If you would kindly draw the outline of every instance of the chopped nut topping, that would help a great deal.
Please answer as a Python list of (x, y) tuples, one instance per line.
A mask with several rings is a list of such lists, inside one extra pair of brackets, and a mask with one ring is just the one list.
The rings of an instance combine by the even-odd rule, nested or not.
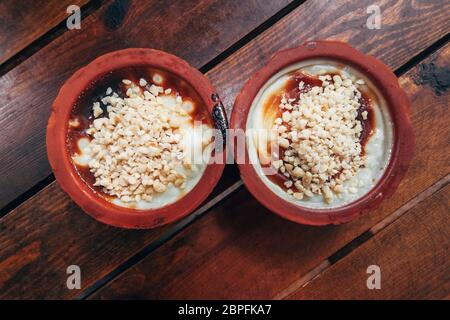
[(139, 81), (139, 85), (142, 87), (145, 87), (147, 85), (147, 81), (146, 80), (141, 78)]
[[(335, 195), (345, 192), (343, 182), (354, 176), (359, 168), (365, 165), (365, 157), (361, 155), (362, 146), (359, 139), (362, 132), (362, 124), (357, 118), (360, 105), (361, 92), (357, 89), (357, 85), (362, 85), (365, 81), (359, 80), (354, 83), (351, 79), (345, 78), (338, 75), (324, 75), (318, 77), (322, 82), (322, 87), (314, 86), (309, 91), (301, 93), (297, 100), (283, 96), (280, 103), (281, 117), (276, 118), (272, 127), (279, 146), (284, 151), (282, 160), (273, 161), (272, 166), (289, 179), (283, 184), (288, 188), (287, 192), (297, 199), (322, 195), (325, 202), (332, 203)], [(347, 190), (352, 193), (357, 193), (356, 188), (352, 187)], [(362, 114), (363, 119), (367, 119), (368, 114), (366, 110)], [(299, 85), (300, 90), (305, 86), (302, 81)]]
[[(107, 116), (97, 118), (104, 113), (99, 102), (95, 102), (92, 109), (95, 119), (86, 132), (92, 137), (88, 150), (92, 159), (89, 163), (89, 167), (95, 178), (94, 186), (102, 186), (105, 193), (118, 198), (123, 202), (151, 201), (153, 193), (162, 193), (172, 186), (182, 189), (186, 187), (186, 175), (180, 171), (181, 166), (186, 170), (195, 170), (195, 166), (188, 162), (184, 156), (184, 152), (181, 142), (182, 129), (172, 124), (176, 121), (180, 122), (190, 116), (181, 106), (182, 99), (177, 99), (175, 107), (167, 108), (158, 97), (162, 92), (169, 92), (158, 86), (151, 85), (150, 92), (141, 93), (140, 88), (129, 80), (125, 79), (121, 81), (128, 86), (127, 97), (122, 98), (109, 87), (101, 103), (107, 105)], [(147, 85), (146, 79), (140, 79), (139, 86)]]
[(93, 106), (93, 114), (95, 118), (99, 117), (103, 112), (103, 111), (100, 106), (100, 103), (99, 102), (95, 102)]

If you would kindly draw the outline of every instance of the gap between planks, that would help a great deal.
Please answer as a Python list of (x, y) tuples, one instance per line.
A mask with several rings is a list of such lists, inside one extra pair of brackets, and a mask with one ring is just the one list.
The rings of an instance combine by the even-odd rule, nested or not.
[[(391, 214), (373, 226), (342, 248), (319, 264), (319, 265), (303, 276), (273, 298), (275, 300), (280, 300), (285, 298), (297, 291), (299, 289), (308, 285), (308, 283), (318, 277), (330, 267), (340, 260), (344, 258), (354, 250), (366, 242), (382, 230), (384, 229), (421, 202), (427, 199), (447, 185), (450, 181), (450, 174), (448, 174), (436, 182), (417, 196), (412, 199), (397, 209)], [(340, 258), (333, 258), (336, 254)], [(348, 247), (352, 248), (349, 250), (345, 249)], [(341, 249), (344, 253), (340, 254)], [(358, 239), (365, 238), (362, 240)]]
[[(232, 187), (230, 187), (213, 199), (193, 213), (187, 220), (190, 220), (186, 222), (184, 220), (174, 227), (174, 234), (170, 235), (166, 240), (173, 236), (178, 232), (182, 230), (199, 217), (233, 192), (238, 189), (242, 185), (242, 181), (238, 180)], [(397, 75), (405, 73), (410, 69), (420, 62), (423, 58), (435, 51), (435, 45), (441, 46), (443, 40), (445, 44), (448, 40), (448, 34), (447, 36), (439, 40), (434, 44), (423, 51), (418, 55), (413, 58), (395, 72)], [(330, 265), (325, 263), (321, 263), (318, 267), (314, 268), (310, 273), (306, 274), (312, 279), (314, 278), (314, 274), (318, 272), (320, 273), (322, 269), (325, 269)], [(229, 54), (231, 54), (239, 49), (239, 45), (237, 48), (234, 45), (229, 48), (226, 51), (230, 50)], [(220, 55), (218, 57), (214, 58), (202, 68), (208, 69), (208, 64), (217, 59)], [(159, 246), (151, 244), (152, 250), (156, 250)], [(226, 59), (226, 56), (223, 56), (221, 60)], [(243, 42), (240, 46), (246, 45)], [(264, 29), (259, 32), (262, 32), (266, 29)], [(218, 61), (217, 64), (218, 64), (222, 61)], [(155, 241), (160, 243), (160, 240)], [(111, 280), (115, 277), (110, 277)], [(166, 234), (162, 236), (163, 239)], [(307, 277), (305, 275), (302, 279)], [(183, 226), (183, 221), (185, 223)], [(145, 253), (150, 253), (146, 251)], [(38, 189), (36, 193), (39, 191)]]
[(108, 283), (112, 281), (123, 272), (131, 267), (143, 259), (186, 228), (192, 223), (204, 215), (204, 213), (208, 211), (237, 190), (244, 184), (239, 180), (224, 191), (206, 203), (187, 217), (164, 233), (156, 240), (134, 255), (111, 272), (99, 280), (90, 287), (85, 290), (77, 299), (82, 300), (86, 299)]
[[(204, 74), (219, 64), (267, 29), (280, 20), (290, 12), (305, 2), (307, 0), (294, 0), (246, 35), (219, 55), (212, 59), (199, 69)], [(56, 37), (63, 33), (55, 34), (65, 28), (65, 19), (59, 25), (52, 29), (6, 61), (6, 62), (0, 65), (0, 77), (38, 51)], [(33, 197), (50, 184), (55, 181), (53, 173), (23, 193), (0, 209), (0, 219), (16, 208), (22, 203)], [(447, 44), (450, 40), (450, 33), (441, 38), (417, 55), (412, 58), (402, 66), (393, 72), (398, 78), (410, 70), (433, 53)], [(105, 2), (102, 0), (93, 0), (82, 7), (82, 20), (99, 8)], [(36, 50), (29, 49), (36, 43), (42, 42)], [(9, 70), (7, 64), (14, 64)], [(27, 54), (24, 52), (33, 50)], [(8, 68), (5, 72), (4, 68)], [(19, 59), (16, 61), (12, 60)]]
[[(202, 73), (206, 73), (225, 60), (252, 40), (264, 32), (302, 4), (307, 0), (293, 0), (288, 4), (248, 33), (221, 53), (199, 68)], [(13, 56), (4, 63), (0, 65), (0, 77), (41, 49), (55, 38), (63, 33), (65, 29), (65, 20), (49, 31), (22, 50)], [(0, 218), (4, 217), (29, 199), (36, 195), (46, 187), (55, 181), (54, 175), (51, 174), (36, 184), (0, 209)], [(92, 0), (81, 8), (83, 19), (98, 9), (104, 4), (105, 0)], [(39, 43), (39, 47), (33, 50), (33, 47), (35, 43)]]
[(240, 49), (252, 40), (261, 34), (298, 7), (303, 4), (307, 0), (294, 0), (287, 5), (247, 34), (235, 43), (233, 44), (203, 66), (198, 69), (203, 73), (206, 73), (225, 60), (234, 53)]
[[(306, 285), (329, 267), (346, 256), (355, 249), (370, 239), (378, 232), (383, 229), (413, 207), (433, 194), (438, 191), (448, 183), (450, 179), (450, 174), (439, 180), (416, 197), (412, 199), (396, 210), (390, 215), (337, 251), (321, 263), (272, 299), (276, 300), (283, 299), (296, 290)], [(209, 211), (213, 207), (232, 194), (243, 185), (243, 181), (239, 178), (234, 184), (226, 189), (179, 223), (165, 233), (159, 238), (122, 264), (110, 273), (85, 290), (77, 299), (87, 299), (93, 294), (115, 278), (121, 273), (134, 265), (143, 259), (149, 254), (154, 251)], [(435, 52), (446, 45), (450, 40), (450, 34), (447, 34), (413, 57), (403, 65), (395, 70), (394, 74), (399, 77), (405, 74)]]
[(446, 35), (439, 39), (421, 52), (412, 58), (403, 65), (394, 71), (395, 75), (398, 77), (400, 77), (419, 64), (435, 52), (444, 47), (450, 40), (450, 33), (447, 33)]
[[(0, 65), (0, 77), (1, 77), (30, 57), (58, 37), (64, 33), (68, 31), (66, 24), (67, 18), (61, 21), (55, 26), (33, 41), (25, 47), (13, 55), (1, 64)], [(86, 18), (100, 8), (103, 4), (105, 0), (91, 0), (80, 8), (81, 16), (81, 21)]]

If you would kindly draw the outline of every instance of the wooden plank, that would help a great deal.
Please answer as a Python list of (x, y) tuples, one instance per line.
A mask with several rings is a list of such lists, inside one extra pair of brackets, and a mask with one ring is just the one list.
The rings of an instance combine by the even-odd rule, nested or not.
[(318, 228), (299, 225), (284, 220), (266, 210), (243, 189), (236, 193), (189, 228), (148, 256), (95, 294), (92, 298), (123, 298), (127, 297), (177, 299), (272, 299), (319, 265), (331, 255), (444, 176), (449, 172), (448, 138), (450, 134), (447, 109), (449, 95), (448, 91), (436, 96), (435, 88), (419, 84), (423, 80), (434, 76), (433, 72), (425, 75), (422, 70), (431, 70), (427, 66), (434, 65), (439, 68), (449, 68), (450, 45), (447, 46), (400, 78), (400, 82), (413, 103), (412, 119), (417, 139), (416, 155), (406, 177), (392, 198), (383, 202), (379, 208), (348, 224)]
[[(321, 39), (345, 41), (365, 53), (375, 56), (394, 69), (399, 68), (413, 57), (450, 32), (450, 2), (444, 3), (438, 0), (434, 1), (412, 3), (406, 0), (397, 1), (387, 0), (375, 2), (380, 6), (382, 21), (382, 27), (378, 30), (370, 30), (366, 28), (366, 21), (369, 16), (366, 12), (367, 7), (375, 3), (369, 0), (361, 1), (318, 1), (308, 1), (274, 26), (215, 68), (208, 76), (218, 90), (226, 107), (231, 110), (235, 98), (249, 77), (262, 67), (274, 53), (282, 49), (298, 46), (308, 40)], [(222, 75), (228, 73), (227, 78)]]
[[(410, 210), (397, 220), (351, 253), (343, 259), (327, 269), (319, 276), (293, 294), (287, 299), (443, 299), (450, 293), (450, 224), (449, 220), (450, 206), (450, 184)], [(381, 290), (368, 290), (366, 283), (369, 276), (366, 271), (369, 265), (376, 265), (380, 267), (381, 273)]]
[(29, 0), (2, 0), (0, 4), (0, 65), (4, 62), (26, 47), (53, 28), (70, 15), (65, 10), (71, 5), (77, 5), (81, 7), (86, 4), (90, 0), (41, 0), (33, 1), (31, 6)]
[[(131, 243), (128, 247), (128, 251), (124, 253), (120, 248), (129, 245), (120, 238), (115, 242), (117, 235), (116, 230), (111, 231), (109, 236), (104, 232), (97, 232), (94, 228), (86, 230), (91, 234), (99, 234), (106, 240), (97, 246), (91, 246), (91, 242), (98, 243), (91, 238), (88, 243), (84, 241), (85, 234), (80, 231), (85, 229), (77, 225), (77, 219), (71, 218), (73, 216), (80, 216), (72, 209), (73, 205), (66, 206), (60, 214), (70, 220), (72, 224), (66, 224), (64, 218), (59, 219), (53, 224), (51, 211), (41, 218), (49, 228), (38, 230), (29, 235), (23, 233), (18, 229), (14, 227), (16, 224), (14, 216), (20, 214), (27, 223), (31, 224), (35, 215), (35, 210), (32, 205), (28, 206), (24, 205), (8, 215), (9, 219), (6, 223), (9, 227), (7, 239), (21, 239), (21, 244), (28, 244), (51, 237), (62, 240), (62, 244), (69, 243), (73, 246), (80, 246), (84, 248), (83, 255), (79, 261), (80, 265), (91, 264), (102, 264), (96, 260), (100, 257), (104, 260), (112, 259), (111, 265), (104, 269), (105, 273), (111, 271), (118, 264), (120, 260), (124, 261), (131, 255), (142, 247), (151, 243), (153, 239), (149, 234), (148, 241), (143, 236), (137, 248)], [(231, 68), (226, 70), (219, 66), (207, 74), (217, 84), (220, 93), (227, 91), (234, 97), (242, 83), (246, 80), (246, 76), (240, 76), (238, 69), (242, 74), (247, 69), (256, 68), (265, 62), (258, 53), (259, 48), (264, 47), (261, 38), (265, 38), (268, 43), (273, 42), (277, 43), (281, 46), (289, 46), (292, 40), (303, 42), (307, 38), (291, 37), (280, 40), (280, 35), (286, 33), (282, 28), (293, 28), (294, 32), (302, 34), (299, 30), (303, 30), (308, 38), (319, 27), (319, 24), (311, 24), (309, 17), (311, 12), (318, 13), (322, 11), (328, 19), (321, 22), (328, 30), (319, 37), (327, 37), (327, 34), (332, 34), (332, 29), (328, 28), (330, 21), (337, 21), (334, 26), (337, 31), (340, 26), (345, 26), (340, 17), (352, 8), (349, 3), (343, 3), (341, 8), (336, 4), (324, 7), (323, 2), (319, 1), (312, 4), (306, 2), (274, 27), (268, 30), (260, 37), (231, 57), (231, 61), (245, 61), (245, 64), (230, 64), (228, 59), (225, 63)], [(62, 291), (50, 292), (55, 289), (51, 287), (46, 282), (39, 279), (35, 281), (31, 274), (28, 278), (22, 273), (21, 281), (16, 283), (11, 280), (8, 284), (9, 289), (6, 293), (10, 296), (19, 295), (23, 284), (28, 282), (30, 289), (45, 284), (48, 292), (43, 294), (55, 297), (62, 292), (64, 297), (74, 296), (76, 293), (67, 293)], [(43, 274), (58, 274), (63, 280), (66, 274), (60, 274), (60, 265), (54, 263), (56, 257), (61, 258), (62, 250), (53, 251), (48, 250), (45, 256), (34, 264), (29, 266), (29, 270), (38, 270)], [(408, 47), (398, 42), (398, 50), (392, 52), (402, 57), (406, 51), (411, 56), (423, 49), (424, 43), (431, 43), (436, 41), (428, 38), (428, 34), (424, 34), (421, 29), (410, 28), (410, 30), (419, 41), (408, 43)], [(377, 36), (380, 43), (388, 43), (391, 36), (390, 31), (382, 35)], [(367, 40), (373, 31), (361, 29), (355, 29), (358, 36), (362, 32), (366, 32)], [(0, 254), (0, 262), (14, 254), (14, 250), (4, 254)], [(394, 58), (392, 67), (398, 67), (406, 60), (406, 56), (398, 59), (402, 62), (396, 62)], [(265, 214), (261, 212), (251, 212), (259, 217), (260, 213), (264, 217), (277, 218), (270, 214)], [(358, 21), (362, 21), (365, 11), (363, 10), (360, 16), (354, 16)], [(392, 22), (397, 13), (390, 11), (391, 16), (388, 20)], [(99, 254), (104, 251), (115, 257), (106, 257)], [(354, 41), (344, 36), (347, 32), (343, 32), (342, 40)], [(364, 49), (364, 43), (356, 44), (360, 49)], [(213, 236), (213, 227), (208, 235), (210, 240)], [(66, 254), (62, 257), (66, 262), (70, 260)], [(259, 206), (251, 207), (251, 210), (260, 210)], [(54, 285), (59, 286), (61, 282), (55, 281)], [(36, 198), (47, 192), (43, 190)], [(405, 7), (399, 12), (408, 12)], [(52, 236), (48, 235), (48, 230), (52, 230)], [(83, 284), (83, 290), (87, 286), (89, 282)], [(4, 240), (8, 244), (14, 240)], [(333, 11), (337, 16), (331, 18)], [(1, 244), (0, 251), (5, 250)], [(352, 2), (353, 7), (359, 4)], [(229, 80), (222, 79), (220, 74)], [(286, 222), (280, 219), (283, 226)], [(314, 10), (314, 4), (319, 7)], [(33, 296), (33, 290), (28, 295)], [(291, 22), (284, 22), (287, 18)], [(409, 39), (410, 35), (403, 38)], [(32, 228), (27, 226), (22, 229)], [(118, 244), (121, 240), (125, 243)], [(430, 34), (435, 33), (431, 29)], [(421, 15), (416, 12), (417, 17)], [(439, 15), (436, 19), (440, 21)], [(231, 210), (236, 209), (229, 206)], [(380, 52), (384, 51), (376, 48)], [(226, 99), (231, 99), (227, 95)], [(358, 12), (357, 8), (352, 7)], [(255, 44), (256, 49), (252, 48)], [(119, 247), (116, 251), (115, 247)]]
[(196, 67), (201, 67), (264, 22), (287, 4), (290, 0), (272, 1), (266, 0), (232, 1), (211, 0), (125, 1), (110, 1), (82, 21), (82, 30), (72, 30), (65, 33), (21, 64), (0, 78), (0, 92), (4, 93), (0, 107), (0, 181), (1, 186), (8, 185), (0, 194), (0, 208), (48, 176), (51, 172), (46, 156), (45, 141), (45, 130), (52, 102), (61, 86), (71, 73), (103, 53), (130, 47), (150, 47), (164, 50), (182, 57)]
[(407, 202), (377, 223), (368, 230), (353, 240), (321, 263), (315, 268), (294, 282), (288, 287), (278, 293), (274, 299), (285, 299), (317, 277), (331, 265), (335, 263), (347, 255), (356, 248), (365, 242), (373, 236), (391, 224), (407, 212), (446, 186), (450, 181), (450, 173), (447, 176), (439, 180), (431, 186)]
[[(65, 34), (0, 79), (0, 83), (21, 84), (23, 92), (33, 93), (33, 88), (43, 96), (35, 95), (36, 103), (29, 99), (18, 109), (27, 107), (37, 112), (46, 113), (57, 89), (68, 74), (98, 54), (125, 46), (153, 46), (179, 54), (195, 65), (200, 66), (213, 59), (215, 55), (231, 45), (264, 21), (288, 2), (280, 1), (275, 3), (256, 0), (244, 2), (236, 11), (239, 1), (202, 1), (177, 3), (166, 1), (168, 7), (154, 1), (132, 3), (132, 13), (116, 31), (107, 30), (102, 21), (107, 8), (97, 12), (83, 21), (84, 32), (74, 31), (73, 39)], [(6, 269), (8, 276), (0, 278), (0, 297), (68, 298), (78, 296), (81, 291), (69, 291), (65, 286), (65, 268), (70, 264), (79, 264), (83, 271), (83, 289), (90, 286), (161, 235), (167, 229), (159, 229), (151, 231), (130, 231), (111, 228), (95, 222), (87, 216), (63, 193), (57, 184), (53, 183), (31, 199), (4, 217), (0, 219), (0, 273)], [(148, 34), (154, 34), (157, 28), (156, 23), (161, 20), (176, 21), (177, 14), (184, 18), (175, 24), (160, 38), (155, 38), (154, 42), (148, 40)], [(23, 177), (23, 173), (5, 177), (2, 172), (0, 184), (9, 188), (2, 188), (1, 197)], [(228, 181), (235, 182), (237, 174), (236, 168), (230, 167), (220, 182), (220, 187), (229, 187)], [(26, 112), (24, 128), (42, 115)], [(38, 255), (24, 264), (21, 254), (31, 250)], [(67, 46), (71, 46), (72, 41), (81, 43), (81, 47), (70, 54)], [(43, 116), (36, 125), (44, 133), (46, 120)], [(38, 62), (53, 59), (54, 65), (39, 66)], [(90, 45), (98, 50), (85, 51), (82, 56), (77, 56), (81, 50), (88, 49)], [(47, 77), (54, 71), (61, 77), (57, 80)], [(7, 129), (0, 139), (5, 143)], [(39, 141), (43, 149), (44, 138), (42, 134)], [(217, 195), (223, 189), (217, 189), (211, 196)], [(37, 174), (43, 176), (49, 173), (44, 170)], [(23, 155), (31, 156), (32, 152), (27, 155), (28, 151), (23, 150)], [(37, 70), (32, 68), (33, 63), (37, 65)], [(10, 113), (7, 118), (15, 117)], [(56, 71), (63, 72), (62, 77)], [(192, 21), (200, 21), (197, 25)], [(157, 8), (151, 8), (158, 3)], [(60, 52), (55, 54), (52, 50)], [(201, 38), (200, 42), (194, 41)]]
[[(79, 265), (82, 272), (82, 290), (88, 288), (149, 244), (168, 231), (173, 225), (151, 230), (128, 230), (110, 227), (94, 220), (82, 212), (56, 184), (51, 184), (47, 189), (33, 197), (22, 205), (0, 220), (0, 298), (5, 299), (17, 298), (30, 299), (75, 298), (82, 292), (78, 290), (68, 290), (66, 286), (67, 275), (66, 270), (69, 265)], [(233, 183), (237, 174), (235, 167), (228, 167), (220, 182), (220, 187), (216, 188), (205, 202), (207, 203), (219, 195), (222, 191)]]

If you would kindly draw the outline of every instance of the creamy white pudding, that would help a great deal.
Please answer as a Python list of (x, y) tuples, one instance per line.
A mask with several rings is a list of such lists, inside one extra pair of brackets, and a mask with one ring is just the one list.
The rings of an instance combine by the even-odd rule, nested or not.
[[(246, 122), (247, 134), (247, 148), (250, 159), (263, 182), (276, 194), (287, 201), (311, 208), (336, 208), (351, 203), (365, 195), (381, 178), (390, 159), (393, 136), (392, 124), (386, 102), (374, 84), (363, 74), (352, 67), (326, 60), (309, 60), (287, 67), (271, 77), (258, 93), (252, 103)], [(283, 148), (274, 149), (273, 139)], [(274, 127), (276, 132), (271, 136), (260, 132), (273, 132)], [(275, 174), (267, 175), (268, 170)], [(342, 109), (349, 110), (343, 114)]]
[(75, 107), (68, 124), (68, 151), (79, 174), (89, 187), (107, 200), (119, 206), (138, 209), (150, 209), (157, 208), (173, 203), (181, 198), (195, 187), (205, 170), (211, 155), (213, 127), (209, 116), (196, 92), (186, 83), (163, 71), (127, 69), (119, 71), (94, 84), (80, 99)]

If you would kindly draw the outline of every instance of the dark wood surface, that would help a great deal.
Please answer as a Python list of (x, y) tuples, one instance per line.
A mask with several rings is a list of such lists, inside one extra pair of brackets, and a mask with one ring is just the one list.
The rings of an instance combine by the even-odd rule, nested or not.
[[(236, 299), (248, 298), (259, 299), (281, 298), (310, 271), (318, 267), (338, 250), (413, 199), (445, 176), (448, 171), (449, 155), (444, 155), (439, 151), (448, 149), (448, 139), (450, 131), (446, 126), (447, 120), (445, 116), (449, 95), (436, 96), (432, 87), (418, 86), (414, 82), (422, 65), (419, 65), (399, 79), (414, 104), (412, 118), (417, 140), (417, 153), (408, 174), (393, 197), (383, 203), (381, 207), (358, 219), (345, 225), (320, 228), (297, 225), (274, 215), (263, 207), (243, 188), (238, 191), (196, 223), (124, 273), (109, 285), (96, 294), (93, 298), (122, 298), (132, 295), (139, 298), (160, 298), (183, 299), (191, 298)], [(424, 61), (423, 65), (434, 62), (448, 66), (447, 49), (440, 59), (434, 56)], [(214, 279), (220, 274), (220, 281)]]
[[(103, 225), (80, 213), (80, 209), (72, 203), (54, 181), (34, 197), (0, 220), (1, 224), (6, 231), (0, 235), (1, 259), (16, 262), (11, 256), (18, 250), (49, 236), (59, 241), (44, 243), (40, 251), (45, 258), (32, 260), (27, 265), (28, 269), (41, 270), (43, 277), (36, 277), (20, 264), (16, 267), (8, 265), (15, 277), (10, 276), (0, 292), (0, 296), (12, 296), (17, 292), (23, 292), (23, 282), (29, 276), (29, 287), (39, 287), (37, 294), (31, 289), (29, 293), (44, 298), (59, 297), (62, 291), (69, 297), (81, 294), (75, 291), (68, 291), (65, 285), (66, 274), (60, 270), (75, 257), (79, 264), (88, 266), (83, 277), (87, 288), (93, 284), (165, 232), (165, 228), (141, 232), (142, 238), (129, 231), (133, 241), (117, 234), (124, 231)], [(167, 3), (159, 9), (168, 14), (187, 13), (190, 21), (199, 20), (203, 24), (207, 23), (207, 18), (217, 23), (222, 33), (206, 34), (202, 28), (190, 29), (179, 29), (183, 24), (173, 25), (172, 35), (156, 38), (161, 44), (152, 45), (147, 36), (149, 32), (153, 33), (157, 32), (157, 27), (148, 21), (164, 19), (160, 13), (150, 10), (153, 5), (162, 3), (132, 2), (136, 6), (134, 14), (140, 14), (141, 23), (152, 30), (142, 30), (133, 37), (126, 31), (135, 32), (135, 28), (128, 27), (133, 23), (139, 26), (139, 22), (128, 17), (116, 31), (108, 31), (100, 17), (104, 17), (101, 10), (108, 12), (108, 5), (84, 20), (83, 24), (94, 37), (90, 45), (94, 47), (102, 41), (102, 32), (122, 32), (121, 36), (129, 41), (135, 40), (134, 46), (150, 46), (176, 53), (194, 65), (200, 67), (216, 57), (216, 50), (225, 50), (285, 6), (287, 1), (276, 2), (250, 1), (240, 6), (239, 12), (234, 12), (238, 2), (229, 1), (223, 6), (214, 1), (200, 1), (189, 10), (175, 3)], [(61, 53), (73, 41), (87, 41), (85, 33), (74, 30), (63, 35), (50, 45), (55, 48), (46, 47), (19, 66), (25, 72), (19, 77), (39, 91), (47, 93), (35, 101), (38, 114), (29, 116), (30, 121), (35, 121), (37, 116), (41, 118), (33, 130), (27, 125), (20, 127), (31, 130), (23, 134), (36, 136), (36, 130), (40, 130), (37, 147), (42, 149), (44, 168), (37, 169), (31, 161), (36, 158), (36, 153), (30, 152), (30, 144), (11, 146), (28, 158), (23, 160), (29, 163), (28, 170), (33, 171), (32, 175), (17, 174), (11, 175), (11, 167), (1, 175), (2, 185), (8, 184), (9, 188), (3, 191), (0, 198), (15, 188), (15, 182), (22, 183), (41, 169), (50, 174), (45, 153), (45, 128), (51, 102), (57, 92), (57, 88), (66, 79), (61, 77), (59, 85), (50, 78), (51, 83), (44, 84), (29, 78), (29, 74), (34, 71), (27, 66), (42, 55), (42, 59), (47, 59), (59, 44)], [(73, 70), (97, 56), (100, 52), (91, 51), (91, 58), (85, 56), (81, 59), (55, 57), (54, 69), (68, 69), (67, 59), (74, 60)], [(103, 49), (109, 51), (117, 48), (121, 43), (116, 39)], [(250, 19), (243, 18), (263, 4), (268, 4)], [(236, 175), (236, 169), (230, 168), (224, 180)], [(189, 39), (179, 37), (179, 44), (174, 39), (177, 33), (189, 35)], [(48, 70), (43, 67), (40, 76), (48, 79)], [(56, 273), (59, 280), (49, 283), (47, 276), (53, 277)], [(17, 230), (17, 221), (22, 221), (27, 225)], [(7, 157), (15, 157), (14, 152), (3, 154)], [(80, 50), (85, 50), (88, 44), (82, 43)], [(9, 78), (16, 68), (1, 79)], [(16, 135), (11, 141), (19, 141), (20, 137)], [(74, 40), (70, 36), (71, 32), (77, 33)], [(226, 188), (227, 184), (223, 183), (217, 188)], [(70, 247), (76, 255), (64, 249)], [(148, 16), (148, 11), (152, 11), (154, 16)], [(194, 44), (193, 40), (198, 38), (201, 40)], [(29, 105), (23, 104), (22, 108), (29, 108)], [(15, 248), (10, 246), (11, 242), (16, 244)], [(91, 237), (101, 237), (97, 241)], [(52, 290), (48, 290), (47, 285), (51, 285)], [(210, 48), (209, 43), (217, 44)], [(50, 89), (55, 84), (54, 92)], [(23, 232), (20, 236), (16, 231)], [(102, 260), (105, 265), (100, 267)], [(40, 219), (35, 219), (37, 213)], [(23, 281), (17, 282), (17, 277)], [(237, 22), (240, 26), (234, 27)]]
[[(450, 289), (450, 253), (449, 249), (450, 241), (450, 224), (449, 219), (450, 205), (449, 201), (450, 185), (442, 189), (424, 200), (367, 242), (359, 247), (345, 259), (328, 268), (318, 277), (294, 293), (288, 296), (289, 299), (445, 299)], [(366, 268), (371, 265), (376, 265), (380, 267), (381, 275), (381, 290), (368, 290), (366, 283), (368, 276)]]
[[(87, 289), (106, 276), (153, 242), (177, 226), (177, 224), (151, 230), (127, 230), (115, 228), (99, 223), (83, 212), (59, 187), (55, 182), (0, 220), (0, 270), (7, 270), (6, 274), (0, 277), (0, 298), (6, 298), (13, 297), (51, 299), (60, 298), (74, 298), (80, 296), (81, 292), (74, 290), (67, 290), (66, 281), (67, 275), (65, 271), (68, 265), (79, 265), (83, 271), (83, 289)], [(216, 198), (222, 191), (233, 183), (237, 174), (236, 168), (227, 168), (219, 184), (202, 206), (197, 211), (202, 211), (204, 207), (213, 205), (217, 202)], [(23, 254), (30, 251), (34, 253), (29, 255)]]
[[(450, 28), (450, 3), (438, 1), (412, 3), (408, 1), (381, 1), (382, 27), (379, 31), (366, 29), (367, 9), (372, 1), (314, 1), (298, 2), (258, 0), (246, 1), (132, 1), (104, 1), (83, 19), (82, 30), (64, 31), (12, 69), (0, 76), (0, 91), (4, 93), (0, 105), (0, 184), (0, 206), (5, 208), (0, 219), (0, 298), (277, 298), (339, 298), (364, 296), (364, 290), (357, 288), (332, 295), (332, 288), (365, 276), (357, 271), (374, 255), (387, 267), (386, 272), (400, 283), (398, 290), (386, 283), (386, 292), (368, 297), (393, 298), (442, 298), (448, 295), (448, 278), (442, 270), (448, 269), (448, 242), (437, 243), (449, 234), (448, 224), (423, 223), (414, 217), (424, 209), (430, 218), (443, 221), (448, 210), (449, 136), (447, 91), (433, 86), (433, 65), (448, 71), (448, 46), (438, 48), (447, 42)], [(228, 112), (243, 83), (279, 49), (296, 46), (310, 39), (336, 39), (346, 41), (362, 51), (380, 58), (400, 75), (400, 82), (412, 101), (414, 126), (417, 139), (416, 155), (411, 168), (397, 192), (378, 209), (351, 223), (337, 227), (313, 228), (294, 224), (277, 217), (258, 204), (241, 185), (235, 165), (229, 166), (218, 185), (206, 202), (192, 216), (170, 226), (148, 231), (123, 230), (102, 225), (83, 213), (52, 180), (45, 153), (44, 136), (49, 109), (58, 89), (71, 73), (100, 54), (125, 47), (152, 47), (165, 50), (180, 56), (207, 73), (223, 100)], [(54, 17), (6, 46), (11, 57), (44, 34), (65, 17), (65, 6), (60, 13), (56, 6), (50, 10)], [(71, 264), (79, 264), (83, 271), (82, 290), (66, 290), (66, 267)], [(395, 265), (396, 248), (427, 238), (434, 230), (438, 233), (430, 243), (422, 243)], [(421, 263), (418, 273), (399, 274), (399, 268), (411, 262)], [(21, 2), (6, 1), (8, 13), (20, 9)], [(428, 273), (412, 287), (404, 277), (419, 277), (423, 271)], [(398, 245), (385, 253), (379, 245), (399, 241)], [(22, 11), (28, 24), (33, 24), (37, 15)], [(352, 258), (361, 261), (348, 276), (341, 275), (354, 264)], [(8, 29), (0, 25), (0, 37), (8, 38)], [(427, 249), (427, 255), (415, 257)], [(434, 261), (425, 264), (425, 256)], [(413, 288), (421, 291), (414, 296)]]
[[(288, 4), (288, 0), (277, 1), (261, 0), (238, 1), (204, 0), (191, 0), (183, 1), (171, 0), (127, 1), (106, 1), (102, 7), (83, 20), (81, 29), (67, 31), (28, 59), (0, 78), (0, 92), (4, 92), (0, 106), (0, 161), (3, 165), (0, 171), (0, 185), (9, 185), (0, 195), (0, 208), (12, 201), (16, 196), (28, 190), (51, 174), (46, 155), (45, 142), (45, 130), (52, 102), (62, 84), (74, 71), (88, 63), (101, 54), (115, 50), (131, 47), (150, 47), (167, 51), (183, 58), (196, 67), (201, 68)], [(123, 12), (123, 20), (113, 19), (116, 11)]]
[(67, 6), (74, 5), (81, 7), (86, 4), (90, 0), (33, 0), (32, 3), (28, 0), (1, 0), (0, 5), (0, 64), (6, 61), (40, 37), (56, 26), (70, 15), (66, 12)]
[[(345, 0), (341, 1), (329, 1), (313, 0), (306, 2), (287, 16), (215, 68), (208, 76), (220, 93), (225, 104), (229, 111), (236, 96), (247, 79), (265, 64), (272, 55), (278, 50), (297, 46), (308, 40), (315, 39), (340, 40), (345, 41), (367, 54), (374, 55), (395, 70), (400, 67), (436, 41), (450, 32), (450, 4), (441, 1), (419, 2), (413, 3), (409, 1), (379, 1), (380, 8), (383, 13), (382, 17), (383, 27), (378, 30), (370, 30), (366, 28), (367, 13), (366, 8), (374, 3), (368, 0), (360, 1)], [(228, 77), (220, 76), (232, 70)]]

